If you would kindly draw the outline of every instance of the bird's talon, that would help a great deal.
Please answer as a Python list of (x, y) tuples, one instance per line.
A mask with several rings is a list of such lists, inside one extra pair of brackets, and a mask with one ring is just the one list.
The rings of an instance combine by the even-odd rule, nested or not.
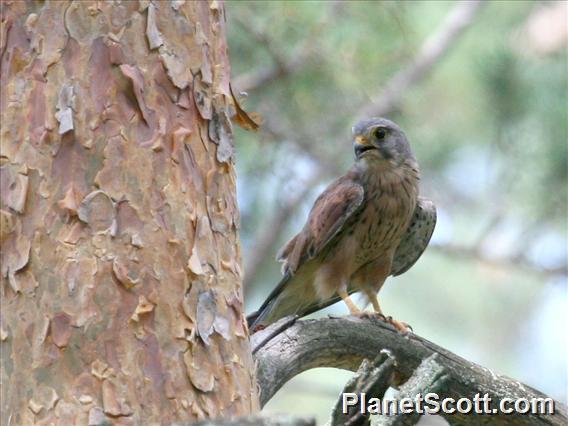
[(384, 316), (383, 314), (384, 320), (385, 322), (391, 325), (399, 332), (404, 335), (406, 335), (413, 331), (412, 327), (408, 324), (404, 322), (396, 320), (391, 316)]
[(389, 323), (395, 327), (395, 329), (403, 335), (407, 335), (413, 331), (412, 329), (407, 323), (398, 321), (393, 319), (393, 320)]
[(265, 329), (266, 327), (265, 325), (259, 324), (260, 325), (256, 325), (250, 332), (250, 334), (253, 334), (257, 332)]
[(366, 311), (361, 311), (354, 315), (360, 318), (370, 319), (375, 318), (376, 318), (382, 321), (388, 322), (387, 318), (384, 314), (376, 312)]

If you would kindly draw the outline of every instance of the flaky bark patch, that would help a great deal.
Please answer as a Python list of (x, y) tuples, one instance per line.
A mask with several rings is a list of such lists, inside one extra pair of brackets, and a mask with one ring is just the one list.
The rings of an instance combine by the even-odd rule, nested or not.
[(232, 132), (227, 110), (231, 102), (224, 8), (216, 2), (80, 2), (13, 3), (2, 5), (1, 111), (1, 295), (2, 423), (20, 424), (55, 423), (60, 424), (165, 424), (208, 417), (242, 415), (258, 409), (247, 331), (242, 313), (241, 275)]

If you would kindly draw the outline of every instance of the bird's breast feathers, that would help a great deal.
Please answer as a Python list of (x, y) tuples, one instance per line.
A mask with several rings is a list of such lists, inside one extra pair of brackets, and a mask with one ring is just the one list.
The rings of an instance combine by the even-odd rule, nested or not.
[(392, 259), (394, 252), (398, 246), (411, 220), (416, 204), (418, 188), (418, 179), (411, 173), (401, 173), (397, 171), (390, 173), (383, 171), (373, 179), (360, 180), (361, 184), (364, 189), (364, 198), (360, 208), (343, 227), (340, 233), (322, 254), (320, 258), (321, 266), (314, 283), (320, 297), (325, 297), (328, 293), (332, 293), (329, 283), (336, 283), (341, 280), (348, 281), (361, 267), (378, 258)]

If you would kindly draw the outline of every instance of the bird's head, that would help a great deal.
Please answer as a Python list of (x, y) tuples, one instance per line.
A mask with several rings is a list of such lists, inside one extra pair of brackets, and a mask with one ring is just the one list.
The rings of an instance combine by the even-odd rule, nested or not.
[(393, 161), (397, 164), (401, 164), (407, 160), (414, 160), (414, 156), (412, 152), (408, 141), (403, 131), (398, 125), (391, 121), (384, 118), (373, 118), (361, 121), (352, 127), (353, 137), (353, 143), (356, 161), (365, 160)]

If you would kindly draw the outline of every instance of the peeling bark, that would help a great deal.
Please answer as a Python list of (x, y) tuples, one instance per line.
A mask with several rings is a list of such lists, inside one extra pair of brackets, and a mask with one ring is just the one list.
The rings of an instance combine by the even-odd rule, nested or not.
[(0, 424), (167, 424), (211, 418), (246, 415), (259, 410), (252, 361), (243, 311), (232, 130), (228, 109), (234, 102), (230, 89), (230, 68), (225, 37), (225, 12), (220, 2), (153, 2), (143, 0), (122, 2), (3, 2), (1, 6), (1, 206), (1, 298), (0, 331), (2, 400)]

